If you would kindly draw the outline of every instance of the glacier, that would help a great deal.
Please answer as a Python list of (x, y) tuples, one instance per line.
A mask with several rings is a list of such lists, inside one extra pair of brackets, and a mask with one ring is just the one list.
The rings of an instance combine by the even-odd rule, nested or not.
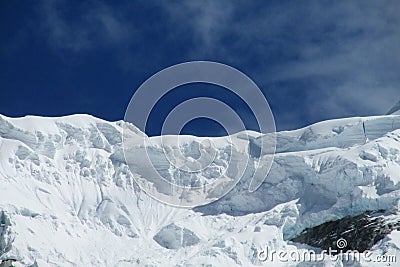
[[(266, 245), (274, 249), (308, 251), (314, 248), (290, 241), (305, 229), (330, 221), (375, 210), (398, 212), (400, 203), (400, 115), (348, 118), (324, 121), (296, 130), (264, 135), (250, 131), (233, 135), (235, 152), (239, 158), (249, 158), (251, 163), (232, 189), (221, 198), (208, 204), (189, 208), (180, 208), (161, 203), (144, 192), (136, 182), (138, 177), (150, 176), (148, 170), (141, 168), (140, 159), (134, 167), (128, 165), (124, 157), (123, 144), (124, 134), (129, 133), (130, 151), (137, 159), (143, 158), (144, 149), (157, 159), (157, 168), (167, 180), (181, 179), (181, 183), (189, 185), (217, 177), (228, 169), (229, 148), (232, 144), (227, 137), (210, 138), (216, 146), (211, 152), (217, 155), (209, 167), (183, 176), (162, 153), (167, 150), (172, 158), (179, 152), (188, 157), (196, 158), (200, 157), (198, 147), (204, 138), (189, 136), (180, 137), (180, 146), (172, 146), (178, 137), (169, 136), (170, 142), (161, 142), (161, 137), (148, 137), (132, 124), (123, 121), (109, 122), (87, 115), (74, 115), (56, 118), (28, 116), (21, 118), (10, 118), (0, 114), (0, 261), (12, 259), (14, 266), (271, 266), (257, 257), (260, 250)], [(393, 231), (370, 249), (373, 255), (395, 254), (400, 262), (400, 232)], [(267, 177), (256, 191), (248, 192), (256, 160), (267, 172), (271, 159), (272, 165)], [(272, 266), (312, 266), (301, 262), (274, 262)], [(346, 266), (344, 262), (334, 262), (328, 258), (316, 266)], [(276, 137), (276, 151), (272, 159), (270, 147)], [(359, 266), (378, 266), (373, 262), (361, 261)]]
[(388, 115), (400, 115), (400, 100), (385, 114)]

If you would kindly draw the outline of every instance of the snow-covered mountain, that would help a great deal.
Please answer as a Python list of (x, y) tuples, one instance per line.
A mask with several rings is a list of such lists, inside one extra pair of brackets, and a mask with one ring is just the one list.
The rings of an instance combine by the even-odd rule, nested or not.
[[(147, 174), (139, 167), (130, 169), (122, 155), (123, 129), (128, 129), (131, 140), (139, 145), (131, 147), (131, 154), (138, 158), (143, 157), (143, 140), (154, 156), (163, 153), (158, 136), (149, 138), (135, 127), (122, 121), (109, 122), (86, 115), (75, 115), (59, 118), (28, 117), (20, 118), (0, 117), (0, 260), (11, 262), (16, 266), (294, 266), (344, 266), (343, 261), (330, 259), (308, 265), (304, 262), (262, 261), (258, 256), (266, 245), (270, 249), (303, 252), (321, 250), (289, 240), (303, 235), (305, 229), (343, 218), (352, 218), (369, 211), (385, 211), (389, 220), (396, 220), (400, 198), (400, 115), (341, 119), (322, 122), (297, 130), (276, 133), (276, 152), (271, 170), (262, 185), (253, 193), (248, 191), (252, 168), (247, 169), (239, 183), (227, 194), (215, 202), (190, 209), (172, 207), (155, 200), (138, 187), (134, 179)], [(274, 136), (247, 132), (252, 138), (245, 140), (242, 132), (233, 136), (236, 152), (262, 164), (272, 157), (268, 150)], [(224, 137), (214, 138), (218, 155), (211, 170), (191, 173), (190, 181), (219, 174), (226, 168), (227, 149), (232, 143)], [(395, 255), (400, 263), (400, 232), (394, 230), (371, 247), (371, 258), (381, 255)], [(185, 137), (178, 148), (170, 146), (166, 149), (197, 154), (200, 137)], [(159, 167), (167, 177), (174, 178), (176, 171), (169, 161), (160, 158)], [(362, 259), (361, 266), (389, 266), (388, 263), (379, 263)]]
[(400, 99), (387, 113), (387, 115), (400, 115)]

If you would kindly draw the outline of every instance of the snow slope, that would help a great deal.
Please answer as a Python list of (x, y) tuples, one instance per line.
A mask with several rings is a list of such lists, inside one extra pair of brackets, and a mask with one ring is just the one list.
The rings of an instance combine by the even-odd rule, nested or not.
[[(250, 132), (233, 135), (235, 151), (251, 161), (238, 184), (223, 198), (207, 205), (190, 209), (176, 208), (156, 201), (138, 187), (134, 179), (147, 174), (139, 167), (130, 169), (124, 160), (122, 148), (122, 127), (128, 128), (133, 154), (139, 158), (143, 156), (143, 144), (155, 156), (162, 154), (160, 137), (149, 138), (135, 127), (122, 121), (109, 122), (86, 115), (75, 115), (59, 118), (26, 117), (22, 118), (0, 118), (0, 259), (15, 259), (17, 266), (142, 266), (227, 266), (271, 266), (257, 259), (258, 252), (267, 244), (270, 248), (301, 251), (313, 250), (309, 247), (287, 241), (306, 228), (349, 215), (356, 215), (368, 210), (396, 210), (400, 199), (400, 115), (341, 119), (318, 123), (298, 130), (277, 133), (277, 151), (269, 174), (257, 191), (250, 193), (248, 189), (255, 162), (259, 162), (261, 168), (271, 160), (270, 150), (271, 136)], [(188, 181), (207, 179), (217, 176), (226, 170), (229, 153), (225, 153), (232, 143), (226, 138), (213, 138), (218, 156), (209, 172), (192, 172)], [(395, 254), (400, 262), (400, 237), (398, 232), (393, 232), (373, 248), (373, 254)], [(180, 149), (184, 155), (195, 156), (199, 149), (192, 145), (201, 142), (201, 137), (184, 137), (179, 148), (164, 144), (173, 153)], [(177, 174), (171, 163), (160, 156), (159, 167), (167, 179), (175, 179)], [(272, 266), (305, 266), (301, 263), (274, 262)], [(342, 262), (333, 262), (329, 258), (318, 266), (342, 266)], [(362, 266), (380, 266), (375, 263), (362, 262)], [(244, 134), (251, 135), (250, 142), (242, 138)], [(168, 137), (176, 144), (174, 137)]]

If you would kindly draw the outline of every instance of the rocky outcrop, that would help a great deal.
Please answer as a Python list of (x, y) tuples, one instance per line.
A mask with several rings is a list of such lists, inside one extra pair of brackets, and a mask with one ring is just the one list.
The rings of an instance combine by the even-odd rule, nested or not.
[(11, 245), (12, 241), (10, 236), (10, 224), (11, 226), (9, 219), (4, 211), (0, 211), (0, 256), (7, 252), (11, 249)]
[(292, 241), (305, 244), (326, 250), (337, 250), (337, 253), (356, 250), (360, 252), (371, 249), (374, 245), (388, 234), (394, 230), (400, 230), (400, 215), (396, 214), (391, 214), (384, 211), (368, 211), (356, 216), (347, 216), (341, 219), (324, 223), (315, 227), (306, 229), (300, 235), (290, 240)]

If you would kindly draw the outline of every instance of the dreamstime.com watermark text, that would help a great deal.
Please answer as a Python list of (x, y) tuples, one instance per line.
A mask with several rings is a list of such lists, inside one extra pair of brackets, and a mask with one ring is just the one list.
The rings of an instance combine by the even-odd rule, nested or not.
[(327, 250), (322, 250), (319, 254), (311, 250), (284, 250), (282, 249), (278, 250), (269, 248), (267, 245), (258, 251), (258, 259), (263, 262), (271, 262), (269, 263), (278, 262), (323, 262), (329, 259), (331, 261), (335, 262), (339, 261), (346, 262), (347, 264), (364, 261), (364, 262), (383, 263), (394, 263), (398, 261), (396, 255), (374, 255), (371, 251), (367, 250), (363, 252), (360, 252), (356, 250), (343, 250), (347, 245), (347, 241), (341, 237), (336, 243), (338, 249), (334, 249), (330, 248)]

